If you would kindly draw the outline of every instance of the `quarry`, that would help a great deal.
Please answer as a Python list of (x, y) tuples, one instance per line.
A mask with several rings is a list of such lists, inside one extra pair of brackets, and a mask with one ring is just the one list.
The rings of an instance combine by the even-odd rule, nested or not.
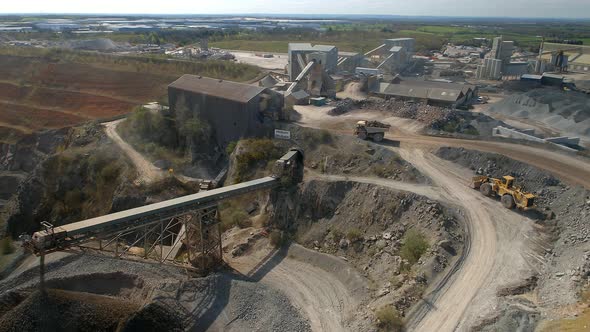
[[(590, 319), (588, 296), (590, 284), (590, 104), (585, 70), (586, 46), (542, 42), (538, 53), (527, 53), (500, 37), (478, 46), (445, 45), (438, 56), (424, 55), (420, 39), (393, 35), (360, 52), (341, 51), (338, 46), (293, 40), (280, 53), (210, 48), (207, 37), (188, 45), (159, 45), (153, 53), (174, 52), (167, 58), (135, 58), (148, 47), (101, 39), (41, 42), (6, 41), (0, 52), (0, 220), (3, 226), (0, 262), (0, 331), (542, 331), (561, 331), (566, 326), (585, 326)], [(179, 25), (208, 22), (215, 25), (239, 24), (223, 20), (189, 20)], [(327, 23), (309, 21), (303, 29)], [(173, 24), (168, 18), (149, 22)]]

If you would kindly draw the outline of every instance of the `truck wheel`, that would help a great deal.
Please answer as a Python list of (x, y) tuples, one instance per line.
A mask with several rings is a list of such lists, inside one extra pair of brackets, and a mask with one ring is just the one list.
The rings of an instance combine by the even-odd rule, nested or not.
[(514, 200), (512, 196), (508, 194), (506, 194), (502, 196), (501, 201), (503, 205), (505, 208), (510, 209), (514, 208), (515, 204)]
[(359, 131), (357, 135), (358, 138), (364, 140), (368, 139), (367, 138), (367, 133), (363, 131)]
[(376, 133), (378, 134), (374, 134), (373, 137), (372, 136), (374, 142), (381, 142), (383, 140), (384, 136), (382, 133)]
[(490, 197), (492, 193), (492, 187), (490, 183), (484, 183), (480, 185), (480, 192), (485, 196)]

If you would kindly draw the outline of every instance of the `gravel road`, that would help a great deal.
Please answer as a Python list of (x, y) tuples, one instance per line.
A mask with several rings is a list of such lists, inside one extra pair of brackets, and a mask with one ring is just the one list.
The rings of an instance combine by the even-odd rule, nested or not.
[(309, 106), (300, 106), (295, 108), (300, 116), (297, 123), (306, 127), (327, 129), (342, 134), (352, 134), (352, 129), (357, 121), (362, 119), (377, 120), (394, 125), (392, 131), (386, 134), (386, 139), (381, 143), (385, 145), (398, 146), (404, 149), (410, 149), (419, 148), (425, 150), (429, 150), (444, 146), (457, 147), (501, 154), (513, 159), (538, 167), (553, 174), (569, 184), (580, 185), (590, 189), (590, 161), (565, 152), (557, 152), (537, 147), (496, 141), (472, 140), (420, 135), (419, 130), (424, 127), (412, 120), (389, 117), (383, 112), (373, 112), (364, 110), (350, 112), (344, 115), (335, 117), (328, 114), (331, 107), (325, 106), (320, 108)]
[(147, 184), (151, 183), (163, 178), (165, 176), (165, 172), (156, 167), (138, 152), (129, 144), (122, 139), (116, 130), (118, 124), (125, 119), (120, 119), (112, 122), (104, 123), (106, 135), (117, 144), (130, 159), (136, 168), (139, 174), (138, 178), (140, 182)]
[[(313, 251), (294, 244), (285, 252), (274, 251), (270, 245), (261, 243), (259, 248), (251, 253), (240, 257), (225, 256), (226, 262), (235, 269), (252, 279), (279, 291), (285, 294), (293, 306), (307, 318), (313, 331), (352, 331), (356, 318), (357, 308), (366, 295), (366, 281), (352, 267), (345, 262), (335, 257)], [(264, 262), (261, 268), (260, 262)]]
[(424, 306), (425, 310), (423, 317), (419, 313), (413, 318), (422, 318), (410, 322), (411, 329), (418, 331), (452, 331), (458, 328), (466, 329), (478, 318), (488, 315), (496, 303), (495, 289), (500, 285), (524, 278), (531, 274), (526, 247), (527, 241), (532, 235), (532, 222), (514, 211), (503, 209), (499, 202), (482, 196), (482, 195), (468, 187), (471, 171), (442, 160), (420, 150), (400, 150), (400, 155), (423, 173), (431, 178), (435, 185), (439, 186), (448, 200), (462, 207), (465, 214), (470, 242), (469, 252), (460, 268), (447, 284), (427, 295), (432, 306)]
[(428, 185), (427, 185), (404, 182), (381, 178), (371, 177), (347, 176), (320, 173), (306, 169), (305, 178), (307, 181), (313, 179), (319, 179), (323, 181), (349, 181), (380, 186), (396, 190), (410, 192), (427, 197), (431, 199), (440, 201), (445, 200), (439, 189)]

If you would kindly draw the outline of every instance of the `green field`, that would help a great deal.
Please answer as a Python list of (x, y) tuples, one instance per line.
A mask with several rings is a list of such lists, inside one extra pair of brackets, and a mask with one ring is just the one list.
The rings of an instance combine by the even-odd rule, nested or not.
[(298, 33), (289, 30), (266, 32), (243, 32), (212, 37), (210, 45), (226, 49), (286, 53), (288, 42), (309, 42), (315, 44), (328, 44), (337, 46), (342, 51), (365, 52), (381, 44), (383, 39), (389, 38), (410, 37), (415, 38), (418, 52), (440, 49), (444, 45), (449, 42), (457, 44), (478, 45), (474, 38), (486, 38), (490, 40), (498, 36), (503, 36), (505, 40), (514, 40), (517, 46), (532, 51), (537, 51), (542, 39), (537, 36), (542, 35), (546, 38), (571, 39), (581, 40), (586, 44), (590, 44), (590, 26), (583, 23), (577, 24), (573, 23), (548, 25), (525, 24), (519, 25), (501, 24), (476, 26), (468, 25), (433, 25), (378, 23), (356, 23), (352, 24), (340, 24), (324, 26), (325, 31), (297, 31)]
[[(590, 23), (582, 21), (578, 22), (542, 22), (507, 23), (498, 21), (474, 21), (470, 23), (448, 21), (425, 24), (419, 21), (372, 20), (357, 20), (344, 23), (322, 25), (321, 31), (307, 28), (299, 28), (251, 30), (235, 28), (225, 29), (205, 29), (185, 30), (165, 29), (147, 32), (120, 32), (93, 35), (93, 38), (108, 38), (118, 42), (128, 42), (133, 44), (156, 43), (170, 43), (178, 46), (196, 44), (203, 38), (209, 38), (210, 46), (228, 49), (280, 53), (286, 53), (288, 42), (309, 42), (315, 44), (333, 44), (343, 51), (365, 52), (380, 45), (384, 39), (390, 38), (411, 37), (416, 39), (416, 49), (418, 53), (441, 49), (447, 43), (471, 45), (480, 45), (474, 38), (484, 38), (491, 39), (498, 36), (503, 36), (505, 40), (514, 40), (517, 46), (532, 51), (537, 51), (541, 41), (540, 34), (549, 40), (582, 40), (586, 45), (590, 44)], [(89, 38), (67, 32), (57, 34), (49, 31), (38, 31), (23, 33), (3, 33), (16, 40), (36, 39), (43, 40), (60, 40)]]

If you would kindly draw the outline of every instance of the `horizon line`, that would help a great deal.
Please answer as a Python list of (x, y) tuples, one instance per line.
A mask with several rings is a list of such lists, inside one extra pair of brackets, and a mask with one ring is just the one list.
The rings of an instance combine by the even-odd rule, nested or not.
[(4, 13), (0, 12), (0, 16), (18, 16), (22, 15), (39, 16), (55, 16), (62, 15), (85, 16), (100, 16), (104, 15), (121, 16), (211, 16), (280, 16), (284, 17), (297, 16), (322, 17), (361, 17), (369, 18), (373, 17), (378, 18), (390, 17), (393, 18), (431, 18), (482, 19), (511, 19), (528, 20), (532, 19), (555, 20), (590, 20), (590, 17), (557, 17), (535, 16), (524, 17), (522, 16), (473, 16), (459, 15), (455, 16), (437, 15), (412, 15), (390, 14), (319, 14), (297, 13), (181, 13), (110, 13), (106, 12), (102, 13), (84, 13), (42, 12), (16, 12)]

